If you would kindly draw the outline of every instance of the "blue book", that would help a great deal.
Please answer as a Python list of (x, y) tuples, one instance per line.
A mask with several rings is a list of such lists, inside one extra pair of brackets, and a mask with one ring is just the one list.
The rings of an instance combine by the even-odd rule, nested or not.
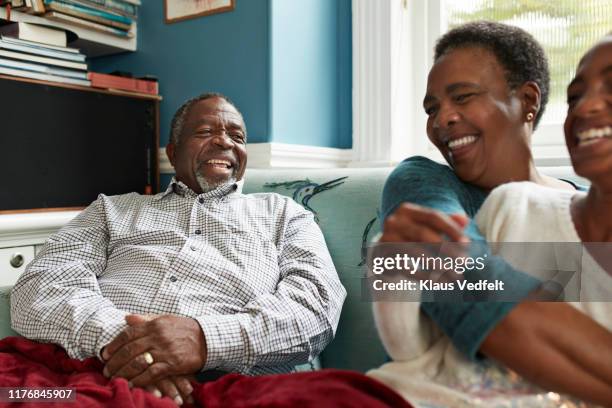
[(133, 20), (137, 20), (137, 6), (131, 4), (118, 2), (117, 0), (61, 0), (62, 2), (95, 9), (100, 11), (104, 11), (114, 13), (125, 16)]
[(81, 62), (85, 61), (85, 55), (79, 53), (77, 54), (50, 49), (40, 45), (40, 47), (17, 43), (16, 40), (9, 40), (2, 38), (0, 41), (0, 49), (3, 49), (37, 55), (71, 61)]
[(53, 67), (32, 63), (18, 61), (2, 58), (0, 58), (0, 66), (2, 67), (43, 73), (45, 74), (80, 79), (87, 80), (87, 72), (81, 71), (75, 71), (67, 69)]
[(110, 22), (114, 22), (129, 26), (131, 25), (133, 20), (125, 16), (80, 5), (72, 4), (59, 0), (44, 0), (45, 6), (52, 10), (76, 15), (80, 17), (86, 18), (86, 16), (94, 17), (94, 21), (101, 22), (97, 19), (107, 20)]
[(79, 53), (79, 49), (71, 47), (66, 47), (51, 45), (43, 43), (16, 38), (9, 36), (5, 36), (4, 34), (0, 34), (0, 38), (4, 41), (22, 45), (29, 47), (42, 48), (50, 50), (55, 50), (61, 52), (69, 53), (75, 55), (79, 55), (80, 60), (85, 60), (85, 55)]
[(43, 73), (11, 68), (0, 66), (0, 75), (8, 75), (36, 79), (40, 80), (71, 84), (85, 86), (91, 86), (91, 82), (87, 80), (59, 76)]
[(87, 28), (127, 38), (133, 38), (134, 34), (128, 30), (124, 30), (106, 25), (97, 23), (93, 21), (87, 20), (69, 15), (61, 13), (55, 12), (49, 12), (45, 14), (45, 18), (52, 20), (70, 24)]
[(128, 3), (117, 0), (84, 0), (87, 2), (96, 4), (102, 7), (106, 7), (112, 9), (116, 11), (120, 11), (129, 15), (137, 16), (137, 10), (138, 6)]

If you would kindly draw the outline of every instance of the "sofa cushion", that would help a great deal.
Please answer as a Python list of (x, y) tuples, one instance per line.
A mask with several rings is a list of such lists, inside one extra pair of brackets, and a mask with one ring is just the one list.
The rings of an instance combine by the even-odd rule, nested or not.
[(18, 334), (11, 329), (10, 318), (10, 291), (11, 287), (0, 287), (0, 339), (9, 336), (15, 336)]

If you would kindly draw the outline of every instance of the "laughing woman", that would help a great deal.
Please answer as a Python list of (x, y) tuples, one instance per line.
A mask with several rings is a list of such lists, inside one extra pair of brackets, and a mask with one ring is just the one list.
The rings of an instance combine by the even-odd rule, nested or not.
[[(612, 406), (612, 302), (612, 277), (610, 267), (610, 246), (600, 244), (612, 241), (612, 35), (608, 35), (585, 55), (580, 62), (575, 76), (568, 88), (568, 114), (564, 125), (566, 143), (575, 173), (591, 181), (591, 186), (587, 194), (555, 190), (530, 183), (511, 183), (495, 189), (486, 200), (477, 216), (477, 223), (489, 241), (502, 242), (538, 241), (545, 242), (584, 242), (588, 244), (578, 253), (582, 276), (580, 287), (580, 303), (572, 304), (577, 310), (550, 304), (532, 305), (551, 317), (568, 321), (577, 320), (584, 321), (584, 313), (599, 323), (585, 325), (579, 328), (589, 337), (583, 348), (576, 348), (577, 353), (568, 354), (568, 345), (576, 340), (569, 326), (551, 340), (551, 347), (546, 351), (550, 356), (549, 364), (558, 369), (558, 376), (567, 374), (564, 367), (571, 366), (573, 388), (564, 390), (576, 394), (581, 390), (588, 390), (588, 400), (599, 402), (605, 406)], [(517, 369), (528, 366), (529, 353), (523, 352), (514, 364)], [(518, 257), (511, 261), (516, 267), (529, 267)], [(527, 331), (523, 336), (532, 336)]]
[[(529, 181), (540, 186), (574, 194), (578, 188), (569, 182), (541, 175), (536, 168), (530, 149), (531, 136), (542, 115), (548, 94), (548, 70), (543, 50), (531, 36), (522, 30), (497, 23), (477, 22), (454, 29), (442, 37), (436, 47), (434, 64), (429, 75), (424, 107), (428, 116), (427, 135), (444, 156), (450, 168), (421, 157), (407, 159), (396, 168), (387, 181), (383, 194), (382, 215), (385, 220), (381, 242), (396, 242), (485, 241), (473, 219), (492, 188), (514, 181)], [(566, 304), (518, 302), (470, 302), (460, 303), (422, 302), (416, 325), (413, 304), (397, 302), (375, 302), (374, 311), (380, 335), (393, 362), (369, 374), (393, 387), (412, 402), (426, 406), (505, 406), (525, 402), (531, 406), (562, 406), (557, 394), (537, 394), (542, 391), (536, 386), (571, 394), (581, 399), (601, 403), (611, 401), (604, 381), (591, 379), (585, 372), (601, 372), (601, 367), (584, 366), (594, 362), (594, 344), (602, 346), (602, 338), (592, 339), (591, 335), (601, 329), (594, 321)], [(518, 274), (507, 277), (508, 269), (492, 266), (486, 270), (489, 279), (501, 278), (518, 281), (516, 292), (526, 297), (537, 287), (537, 283)], [(505, 368), (510, 368), (532, 382), (527, 384)], [(532, 399), (522, 399), (522, 395), (533, 395)]]

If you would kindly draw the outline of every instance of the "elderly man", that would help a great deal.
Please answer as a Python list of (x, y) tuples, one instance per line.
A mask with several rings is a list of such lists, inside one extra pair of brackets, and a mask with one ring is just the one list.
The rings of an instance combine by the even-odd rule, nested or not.
[(72, 358), (99, 356), (105, 363), (104, 375), (126, 377), (134, 386), (159, 388), (181, 405), (183, 398), (191, 391), (185, 376), (208, 370), (256, 374), (292, 371), (292, 366), (312, 360), (333, 338), (346, 292), (339, 280), (321, 233), (311, 214), (289, 199), (275, 194), (244, 195), (237, 191), (237, 182), (243, 178), (247, 160), (245, 125), (241, 114), (227, 98), (218, 94), (205, 94), (186, 102), (177, 112), (172, 122), (171, 140), (165, 150), (177, 174), (166, 191), (154, 196), (142, 196), (134, 193), (110, 197), (102, 195), (72, 221), (49, 239), (40, 253), (20, 278), (11, 293), (12, 327), (26, 337), (63, 346)]

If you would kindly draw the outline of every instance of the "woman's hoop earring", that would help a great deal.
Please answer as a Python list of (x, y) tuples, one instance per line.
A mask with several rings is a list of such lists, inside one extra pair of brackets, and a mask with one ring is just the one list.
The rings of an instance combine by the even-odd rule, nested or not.
[(530, 112), (526, 115), (526, 120), (530, 122), (531, 121), (534, 119), (534, 114)]

